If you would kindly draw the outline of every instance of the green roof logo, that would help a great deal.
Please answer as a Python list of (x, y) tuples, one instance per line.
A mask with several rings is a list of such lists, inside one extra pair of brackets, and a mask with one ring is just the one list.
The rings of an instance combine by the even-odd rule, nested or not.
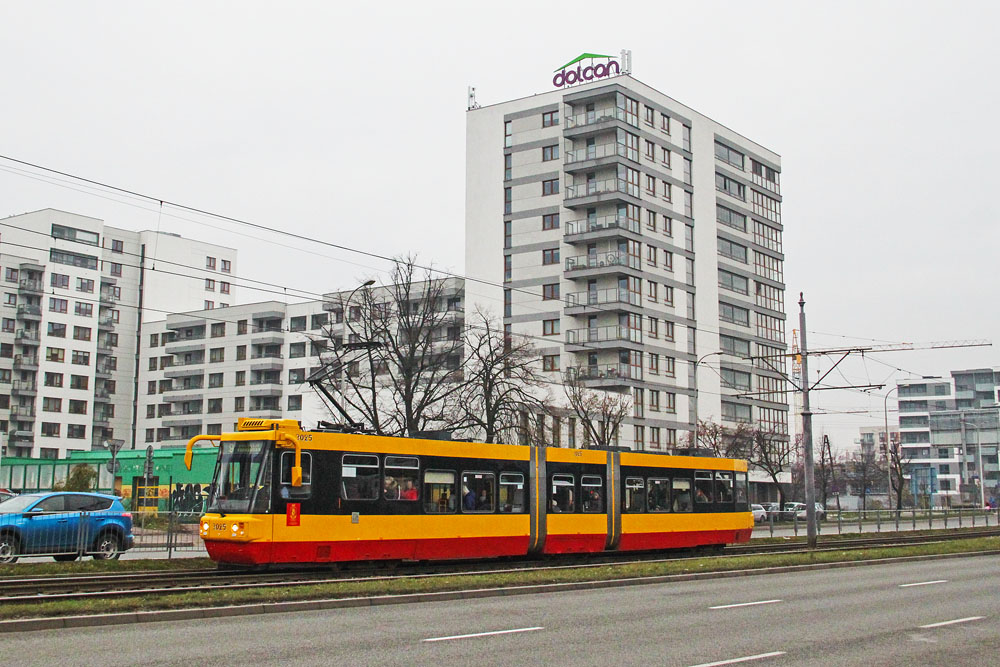
[[(614, 56), (592, 53), (584, 53), (554, 71), (553, 85), (559, 88), (603, 78), (621, 73), (621, 68)], [(595, 59), (608, 59), (607, 63), (589, 64), (585, 66), (578, 64), (586, 60), (592, 61)]]

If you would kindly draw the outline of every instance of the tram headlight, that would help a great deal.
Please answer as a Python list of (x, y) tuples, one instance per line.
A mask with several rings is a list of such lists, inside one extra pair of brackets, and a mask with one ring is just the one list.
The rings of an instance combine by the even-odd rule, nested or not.
[(203, 532), (208, 532), (210, 527), (208, 521), (204, 522), (203, 523), (201, 527)]

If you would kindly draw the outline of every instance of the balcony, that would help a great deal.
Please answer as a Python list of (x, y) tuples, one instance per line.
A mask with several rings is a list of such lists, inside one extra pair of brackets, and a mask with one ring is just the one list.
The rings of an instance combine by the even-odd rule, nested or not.
[(101, 315), (98, 319), (98, 328), (108, 330), (115, 328), (116, 323), (112, 315)]
[[(588, 181), (584, 183), (566, 185), (566, 197), (563, 205), (567, 207), (589, 205), (610, 199), (621, 199), (620, 195), (625, 194), (638, 199), (640, 195), (639, 184), (630, 183), (624, 179), (618, 177)], [(578, 202), (571, 202), (575, 199), (582, 200)]]
[[(639, 119), (634, 115), (626, 113), (624, 109), (614, 106), (610, 106), (565, 117), (565, 128), (567, 133), (575, 136), (597, 132), (609, 128), (617, 120), (636, 127)], [(574, 100), (574, 104), (579, 103)]]
[(618, 273), (622, 268), (639, 270), (641, 266), (640, 257), (617, 251), (598, 253), (565, 258), (565, 270), (569, 279), (583, 279), (593, 277), (597, 275)]
[(106, 342), (99, 341), (97, 344), (96, 353), (99, 355), (112, 355), (114, 352), (113, 348), (109, 346)]
[(10, 416), (11, 420), (33, 422), (36, 415), (36, 412), (34, 406), (11, 405), (10, 408)]
[(20, 354), (14, 356), (13, 366), (14, 370), (38, 370), (38, 357), (34, 355)]
[(200, 428), (202, 424), (202, 418), (196, 415), (201, 415), (200, 411), (196, 413), (182, 414), (175, 414), (171, 416), (164, 416), (161, 424), (165, 427), (174, 427), (197, 426)]
[(103, 378), (110, 378), (117, 369), (116, 367), (109, 364), (105, 363), (103, 364), (97, 364), (95, 368), (96, 376)]
[[(611, 306), (611, 308), (600, 308), (600, 310), (616, 310), (615, 306), (631, 306), (640, 307), (641, 295), (636, 292), (631, 292), (624, 288), (607, 288), (603, 289), (571, 293), (566, 296), (565, 312), (569, 315), (583, 315), (600, 306)], [(632, 308), (622, 308), (631, 312)]]
[(111, 416), (107, 414), (102, 411), (95, 411), (93, 418), (93, 423), (96, 425), (105, 426), (109, 424)]
[(95, 403), (110, 403), (112, 399), (110, 393), (105, 390), (99, 390), (95, 391), (93, 395)]
[(17, 306), (16, 314), (18, 318), (22, 319), (41, 320), (41, 309), (39, 305), (29, 304), (21, 304)]
[(36, 330), (18, 329), (15, 336), (15, 339), (22, 344), (38, 343), (40, 339), (39, 332)]
[(251, 341), (251, 345), (270, 345), (268, 344), (280, 345), (284, 343), (284, 334), (278, 329), (267, 328), (258, 330), (255, 327), (252, 333), (253, 337)]
[(206, 371), (201, 364), (185, 364), (187, 365), (173, 366), (164, 371), (164, 378), (179, 378), (195, 376), (203, 376)]
[(21, 279), (19, 282), (19, 291), (22, 292), (36, 293), (41, 294), (44, 290), (44, 286), (40, 280), (26, 279)]
[(250, 383), (254, 386), (250, 389), (249, 394), (252, 397), (262, 397), (281, 396), (282, 392), (281, 384), (279, 381), (274, 383)]
[(571, 173), (596, 169), (603, 166), (616, 164), (620, 158), (638, 162), (639, 158), (638, 150), (616, 142), (608, 142), (600, 144), (591, 145), (567, 151), (565, 156), (564, 169), (567, 173)]
[(567, 351), (580, 351), (598, 349), (605, 349), (622, 347), (627, 343), (629, 347), (642, 344), (642, 334), (641, 330), (619, 325), (611, 326), (593, 327), (569, 330), (567, 331), (566, 340)]
[(191, 352), (204, 351), (205, 347), (205, 342), (201, 339), (190, 338), (168, 343), (164, 349), (165, 353), (171, 355), (177, 355)]
[(162, 396), (163, 403), (181, 403), (196, 400), (202, 400), (204, 397), (204, 390), (200, 388), (175, 388)]
[(568, 244), (585, 243), (603, 238), (627, 236), (620, 233), (626, 231), (640, 236), (640, 224), (638, 220), (616, 215), (603, 216), (569, 221), (565, 224), (564, 238)]
[(567, 368), (567, 380), (578, 381), (589, 387), (603, 387), (622, 386), (630, 382), (643, 381), (642, 367), (635, 367), (625, 364), (616, 364), (592, 365)]
[(101, 290), (99, 296), (99, 300), (101, 304), (113, 305), (118, 302), (119, 298), (112, 293), (107, 291)]
[(32, 381), (16, 380), (12, 382), (11, 390), (11, 394), (14, 395), (33, 396), (37, 394), (37, 385)]

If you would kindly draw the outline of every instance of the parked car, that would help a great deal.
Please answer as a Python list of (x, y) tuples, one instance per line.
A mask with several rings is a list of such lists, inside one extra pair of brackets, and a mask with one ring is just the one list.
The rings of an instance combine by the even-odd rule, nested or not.
[(776, 502), (766, 502), (761, 504), (765, 511), (767, 520), (780, 521), (780, 504)]
[(762, 505), (758, 504), (752, 504), (751, 507), (755, 523), (762, 523), (767, 521), (767, 512)]
[[(825, 520), (825, 508), (819, 503), (815, 503), (815, 515), (817, 520)], [(799, 520), (807, 520), (807, 506), (803, 504), (802, 508), (796, 512), (796, 518)]]
[(782, 520), (787, 521), (792, 521), (796, 518), (797, 514), (800, 510), (804, 510), (806, 504), (799, 502), (787, 502), (782, 510), (781, 515)]
[(73, 561), (81, 555), (92, 555), (94, 559), (115, 559), (134, 545), (131, 513), (126, 511), (119, 498), (110, 495), (95, 493), (50, 492), (19, 495), (0, 504), (0, 563), (13, 563), (19, 556), (32, 554), (51, 555), (58, 561)]

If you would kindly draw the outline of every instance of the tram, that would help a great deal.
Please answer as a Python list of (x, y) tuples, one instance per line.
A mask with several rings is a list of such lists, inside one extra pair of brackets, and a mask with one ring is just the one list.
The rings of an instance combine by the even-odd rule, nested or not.
[(218, 563), (246, 565), (391, 560), (437, 560), (616, 551), (662, 550), (747, 542), (754, 526), (747, 498), (747, 461), (605, 450), (588, 450), (400, 438), (317, 430), (303, 431), (297, 421), (240, 418), (235, 433), (196, 436), (188, 442), (184, 463), (189, 467), (196, 442), (210, 440), (220, 448), (200, 533), (210, 557)]

